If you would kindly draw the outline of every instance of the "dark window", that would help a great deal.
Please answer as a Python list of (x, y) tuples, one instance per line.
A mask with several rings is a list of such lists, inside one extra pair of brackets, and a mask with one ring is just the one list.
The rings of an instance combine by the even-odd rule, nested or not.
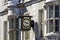
[(55, 8), (55, 17), (59, 17), (59, 5), (56, 5)]
[(19, 19), (16, 19), (16, 29), (19, 29)]
[(20, 31), (16, 30), (16, 40), (19, 40), (19, 32)]
[(55, 20), (55, 31), (59, 31), (59, 20)]

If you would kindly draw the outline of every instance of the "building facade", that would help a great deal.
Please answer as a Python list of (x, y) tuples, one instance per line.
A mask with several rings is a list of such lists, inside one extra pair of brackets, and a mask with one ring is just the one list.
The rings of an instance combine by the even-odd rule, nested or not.
[[(60, 21), (59, 22), (60, 17), (59, 19), (60, 15), (60, 10), (59, 12), (60, 8), (60, 4), (59, 6), (60, 2), (59, 4), (60, 1), (59, 0), (55, 1), (57, 0), (46, 0), (46, 33), (45, 37), (46, 35), (46, 40), (60, 40), (60, 25), (59, 27)], [(57, 27), (57, 25), (58, 25), (58, 26)]]
[[(0, 40), (60, 40), (60, 0), (0, 0)], [(25, 15), (32, 16), (31, 20), (35, 21), (34, 22), (34, 27), (30, 27), (32, 28), (28, 31), (23, 31), (19, 30), (21, 29), (21, 18), (17, 19), (19, 15), (20, 16), (23, 16), (21, 15), (27, 16)]]

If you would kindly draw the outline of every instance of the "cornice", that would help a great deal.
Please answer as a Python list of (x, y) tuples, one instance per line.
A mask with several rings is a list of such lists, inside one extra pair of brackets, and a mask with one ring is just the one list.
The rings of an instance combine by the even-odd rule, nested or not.
[(0, 16), (7, 14), (8, 13), (4, 13), (9, 11), (7, 10), (6, 8), (5, 10), (0, 12)]

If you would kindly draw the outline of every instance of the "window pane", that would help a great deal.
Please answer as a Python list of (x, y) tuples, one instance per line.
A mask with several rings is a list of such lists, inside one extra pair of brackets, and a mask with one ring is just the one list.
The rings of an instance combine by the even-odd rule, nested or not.
[(55, 25), (59, 25), (59, 20), (55, 20)]
[(59, 26), (55, 26), (55, 30), (56, 32), (59, 31)]
[(56, 11), (59, 10), (59, 5), (56, 5), (55, 8)]
[(59, 31), (59, 20), (55, 20), (55, 31)]
[(49, 20), (49, 25), (53, 25), (53, 20)]
[(53, 6), (50, 6), (49, 9), (49, 18), (53, 17)]
[(59, 17), (59, 12), (55, 12), (55, 17)]
[(53, 20), (50, 20), (49, 23), (49, 32), (53, 32)]
[(20, 20), (16, 19), (16, 29), (20, 28), (19, 27), (19, 21)]
[(13, 29), (13, 21), (15, 21), (11, 18), (9, 22), (9, 29)]
[(49, 32), (53, 32), (53, 26), (49, 26)]
[(59, 17), (59, 5), (56, 5), (55, 8), (55, 17)]
[(14, 31), (10, 31), (9, 34), (9, 40), (14, 40)]
[(46, 32), (48, 33), (49, 28), (48, 30), (49, 25), (48, 27), (49, 23), (48, 22), (50, 21), (47, 21), (47, 27)]
[(16, 40), (19, 40), (19, 31), (17, 29), (16, 34)]

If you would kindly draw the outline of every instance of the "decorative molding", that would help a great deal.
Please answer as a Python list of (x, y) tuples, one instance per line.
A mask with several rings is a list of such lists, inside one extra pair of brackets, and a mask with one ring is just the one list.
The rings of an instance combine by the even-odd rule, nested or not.
[[(8, 9), (3, 10), (5, 11), (0, 12), (0, 16), (7, 14), (8, 14), (8, 10)], [(5, 13), (6, 11), (7, 13)]]

